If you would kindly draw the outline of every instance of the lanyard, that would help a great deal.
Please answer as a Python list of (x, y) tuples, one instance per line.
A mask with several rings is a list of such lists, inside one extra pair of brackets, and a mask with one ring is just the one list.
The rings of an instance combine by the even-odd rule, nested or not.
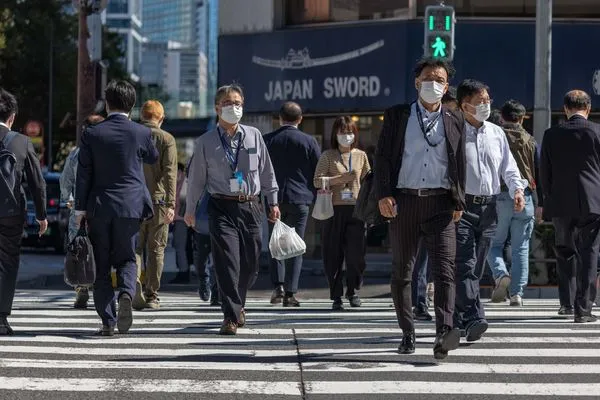
[(231, 168), (233, 173), (235, 174), (237, 169), (239, 159), (239, 155), (241, 147), (242, 147), (242, 143), (245, 137), (245, 133), (242, 127), (240, 127), (241, 131), (240, 138), (238, 142), (236, 151), (235, 152), (235, 156), (231, 146), (227, 142), (224, 136), (221, 132), (220, 128), (217, 128), (226, 158)]
[(429, 140), (428, 133), (432, 130), (434, 126), (438, 121), (441, 115), (441, 111), (437, 114), (433, 120), (428, 123), (427, 127), (425, 127), (421, 110), (419, 105), (415, 102), (415, 106), (417, 115), (417, 119), (421, 130), (425, 139), (429, 146), (436, 147), (441, 141), (437, 143), (433, 143)]
[(341, 151), (338, 150), (340, 154), (341, 159), (341, 163), (344, 168), (349, 172), (353, 171), (352, 170), (352, 150), (350, 151), (349, 156), (349, 164), (347, 168), (345, 164), (344, 164), (342, 155)]

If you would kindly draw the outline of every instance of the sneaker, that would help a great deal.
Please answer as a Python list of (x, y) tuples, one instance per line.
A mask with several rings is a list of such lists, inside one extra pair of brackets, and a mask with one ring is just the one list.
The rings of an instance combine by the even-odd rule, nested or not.
[(508, 287), (511, 281), (510, 277), (507, 274), (495, 280), (495, 287), (492, 293), (491, 300), (492, 302), (497, 303), (504, 302), (508, 294)]
[(139, 311), (145, 308), (147, 304), (145, 298), (143, 294), (142, 287), (141, 283), (137, 282), (134, 297), (132, 302), (132, 306), (135, 310)]
[(351, 306), (352, 307), (360, 307), (362, 303), (362, 302), (359, 296), (355, 294), (355, 295), (350, 296), (348, 299)]
[(211, 291), (209, 285), (209, 284), (206, 280), (202, 280), (200, 283), (198, 292), (199, 294), (200, 299), (205, 302), (209, 301), (209, 300), (211, 296)]
[(77, 309), (86, 309), (88, 305), (89, 296), (89, 292), (87, 287), (84, 287), (80, 286), (75, 289), (76, 293), (76, 298), (74, 304), (74, 308)]
[(343, 306), (343, 302), (341, 298), (342, 297), (335, 298), (332, 304), (332, 310), (335, 311), (342, 311), (344, 310)]
[(510, 306), (521, 307), (523, 304), (522, 298), (521, 296), (517, 294), (510, 297)]
[(147, 301), (146, 306), (147, 308), (154, 309), (160, 309), (160, 301), (158, 297), (154, 297), (156, 298), (151, 298), (151, 299)]
[(119, 297), (118, 307), (117, 326), (119, 333), (124, 334), (128, 332), (132, 325), (133, 320), (132, 311), (132, 299), (126, 292)]

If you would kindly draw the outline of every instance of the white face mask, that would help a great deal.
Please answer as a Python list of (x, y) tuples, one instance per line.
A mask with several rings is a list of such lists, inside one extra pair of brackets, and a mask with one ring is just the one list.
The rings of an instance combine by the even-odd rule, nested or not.
[(338, 134), (337, 137), (338, 144), (344, 147), (349, 147), (353, 144), (355, 139), (355, 135), (351, 133), (347, 134)]
[(228, 105), (221, 108), (221, 113), (220, 117), (226, 122), (230, 124), (237, 124), (243, 116), (243, 106)]
[(438, 103), (443, 98), (445, 85), (439, 83), (435, 81), (423, 81), (421, 83), (419, 95), (421, 99), (425, 102), (429, 104), (434, 104)]
[(482, 122), (486, 121), (490, 116), (491, 112), (491, 104), (487, 103), (483, 103), (478, 105), (476, 106), (477, 107), (470, 105), (476, 109), (476, 113), (475, 114), (471, 114), (477, 121)]

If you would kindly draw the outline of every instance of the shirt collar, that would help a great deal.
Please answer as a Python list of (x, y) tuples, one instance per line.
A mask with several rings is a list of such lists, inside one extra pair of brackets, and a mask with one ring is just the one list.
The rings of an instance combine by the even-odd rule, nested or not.
[(110, 112), (108, 115), (108, 117), (115, 115), (122, 115), (128, 118), (129, 118), (129, 115), (127, 113), (117, 112)]
[(227, 133), (224, 128), (217, 124), (217, 130), (218, 134), (226, 138), (233, 139), (240, 135), (241, 135), (242, 131), (241, 125), (238, 123), (234, 135), (230, 136)]
[(3, 126), (9, 129), (10, 129), (4, 122), (0, 122), (0, 126)]
[(441, 102), (439, 105), (438, 109), (432, 112), (428, 111), (423, 105), (420, 99), (417, 100), (417, 105), (422, 113), (424, 115), (422, 116), (428, 117), (432, 115), (434, 115), (440, 112), (442, 107)]
[(482, 126), (479, 128), (477, 128), (472, 125), (465, 119), (465, 124), (468, 131), (476, 134), (483, 133), (487, 132), (486, 131), (486, 127), (490, 124), (488, 123), (490, 122), (484, 121)]

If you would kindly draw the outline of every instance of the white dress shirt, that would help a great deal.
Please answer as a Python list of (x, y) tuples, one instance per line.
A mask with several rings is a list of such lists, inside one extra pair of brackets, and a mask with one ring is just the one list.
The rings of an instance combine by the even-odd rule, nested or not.
[[(450, 188), (448, 176), (448, 157), (443, 119), (443, 116), (439, 115), (441, 111), (441, 104), (437, 111), (429, 112), (418, 101), (412, 105), (405, 135), (405, 143), (400, 171), (398, 178), (397, 188), (418, 189)], [(436, 146), (430, 146), (425, 139), (419, 123), (416, 109), (417, 105), (422, 113), (422, 120), (425, 127), (438, 116), (440, 116), (427, 134), (429, 141)]]
[(0, 126), (3, 126), (9, 129), (10, 129), (4, 122), (0, 122)]
[(501, 192), (501, 178), (506, 184), (513, 199), (515, 191), (519, 189), (524, 190), (528, 185), (527, 180), (522, 179), (519, 169), (511, 153), (506, 135), (502, 128), (492, 123), (485, 121), (479, 130), (466, 121), (466, 161), (467, 165), (466, 174), (466, 193), (475, 196), (487, 196), (496, 195)]

